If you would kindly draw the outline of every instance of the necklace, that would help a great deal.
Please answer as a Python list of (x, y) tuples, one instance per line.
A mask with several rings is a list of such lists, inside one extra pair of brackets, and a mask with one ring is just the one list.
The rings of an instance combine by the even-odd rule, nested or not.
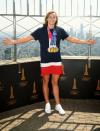
[(57, 33), (55, 29), (54, 29), (52, 33), (49, 28), (47, 29), (48, 33), (49, 43), (48, 52), (50, 53), (54, 53), (58, 52), (59, 49), (58, 48), (56, 45), (57, 39)]

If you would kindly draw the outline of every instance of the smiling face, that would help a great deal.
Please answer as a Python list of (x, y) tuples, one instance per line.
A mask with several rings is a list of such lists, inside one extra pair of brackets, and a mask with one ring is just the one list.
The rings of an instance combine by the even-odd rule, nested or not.
[(55, 12), (53, 11), (50, 12), (49, 11), (45, 18), (45, 25), (48, 26), (56, 26), (57, 22), (58, 22), (58, 18)]
[(47, 21), (48, 21), (48, 25), (55, 25), (55, 24), (57, 20), (56, 14), (54, 13), (53, 13), (49, 15)]

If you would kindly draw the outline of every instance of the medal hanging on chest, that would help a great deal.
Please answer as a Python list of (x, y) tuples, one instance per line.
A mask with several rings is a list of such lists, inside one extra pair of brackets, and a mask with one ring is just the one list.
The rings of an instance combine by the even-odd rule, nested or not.
[(55, 28), (52, 33), (50, 30), (51, 29), (48, 29), (48, 33), (49, 43), (48, 52), (50, 53), (54, 53), (58, 52), (59, 49), (58, 48), (56, 45), (57, 38), (57, 34)]

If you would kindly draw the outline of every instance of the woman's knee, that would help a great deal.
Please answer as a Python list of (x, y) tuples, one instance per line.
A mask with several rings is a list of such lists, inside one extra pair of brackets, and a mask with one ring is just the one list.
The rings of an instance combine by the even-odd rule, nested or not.
[(49, 80), (49, 76), (43, 76), (42, 81), (43, 79), (43, 84), (48, 84)]
[(53, 76), (51, 80), (52, 85), (58, 85), (58, 82), (59, 76)]

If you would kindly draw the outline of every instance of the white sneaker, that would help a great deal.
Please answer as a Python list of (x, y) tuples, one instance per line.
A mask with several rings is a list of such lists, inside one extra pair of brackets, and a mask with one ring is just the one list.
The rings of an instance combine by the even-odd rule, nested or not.
[(58, 104), (55, 106), (55, 110), (59, 112), (60, 115), (64, 115), (65, 113), (65, 112), (60, 104)]
[(45, 108), (45, 113), (50, 114), (51, 112), (51, 107), (50, 103), (46, 103)]

